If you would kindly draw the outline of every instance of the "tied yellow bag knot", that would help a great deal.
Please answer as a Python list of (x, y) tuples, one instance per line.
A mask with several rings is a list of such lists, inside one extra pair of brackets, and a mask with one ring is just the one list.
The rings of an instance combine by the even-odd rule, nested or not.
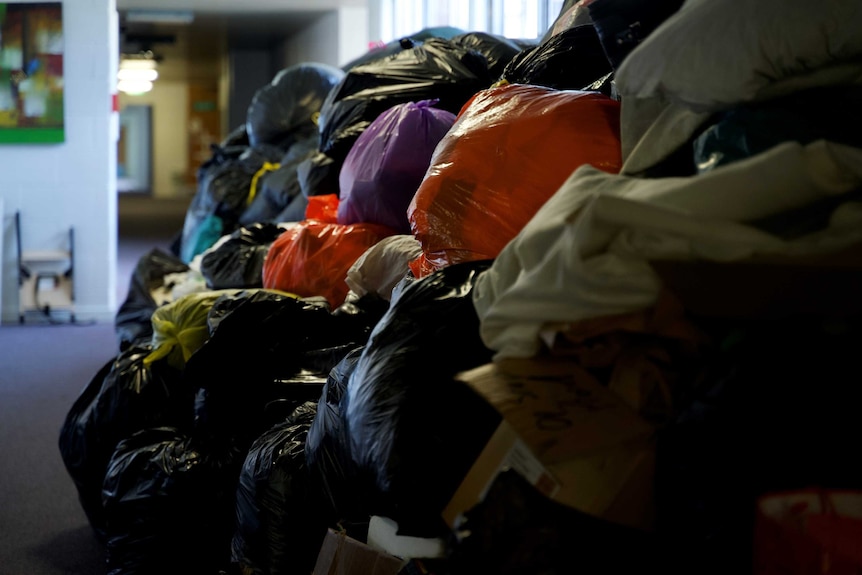
[(251, 204), (256, 196), (257, 190), (257, 185), (260, 178), (268, 172), (277, 170), (281, 167), (280, 163), (276, 163), (264, 162), (260, 169), (256, 172), (251, 181), (249, 193), (246, 202), (247, 206)]
[(235, 295), (239, 290), (216, 290), (189, 294), (156, 309), (151, 320), (153, 331), (152, 341), (153, 351), (143, 360), (144, 366), (149, 366), (153, 363), (165, 358), (169, 365), (182, 370), (191, 355), (205, 344), (209, 337), (207, 318), (210, 311), (217, 299), (225, 295)]

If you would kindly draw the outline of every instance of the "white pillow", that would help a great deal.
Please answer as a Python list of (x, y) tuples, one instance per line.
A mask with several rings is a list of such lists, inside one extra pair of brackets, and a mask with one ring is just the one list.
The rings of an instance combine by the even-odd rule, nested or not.
[[(766, 99), (787, 93), (803, 85), (814, 86), (854, 79), (853, 74), (822, 73), (834, 67), (846, 69), (851, 63), (858, 81), (862, 67), (862, 0), (687, 0), (680, 10), (665, 21), (628, 55), (617, 71), (615, 79), (621, 97), (662, 97), (704, 112), (718, 111), (742, 102)], [(804, 76), (812, 77), (807, 84), (798, 80)], [(790, 81), (785, 89), (781, 88), (782, 81)]]

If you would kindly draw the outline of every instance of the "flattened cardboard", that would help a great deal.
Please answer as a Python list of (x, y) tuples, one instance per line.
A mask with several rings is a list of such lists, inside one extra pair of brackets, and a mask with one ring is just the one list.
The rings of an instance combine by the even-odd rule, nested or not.
[(402, 559), (386, 554), (344, 534), (337, 532), (330, 528), (327, 533), (322, 544), (312, 575), (397, 575), (404, 563)]
[(622, 400), (574, 362), (565, 359), (543, 358), (524, 360), (505, 360), (462, 373), (456, 376), (494, 406), (504, 418), (443, 512), (443, 518), (451, 528), (456, 528), (460, 515), (481, 501), (497, 473), (507, 468), (514, 468), (548, 497), (578, 510), (619, 523), (650, 530), (653, 522), (654, 428)]

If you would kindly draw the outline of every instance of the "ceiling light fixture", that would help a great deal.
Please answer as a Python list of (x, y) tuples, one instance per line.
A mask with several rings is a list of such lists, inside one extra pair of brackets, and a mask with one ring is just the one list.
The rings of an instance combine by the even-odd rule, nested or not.
[(190, 24), (194, 21), (194, 15), (192, 11), (156, 10), (129, 10), (125, 16), (125, 21), (131, 23), (148, 23), (171, 24), (185, 25)]
[(120, 68), (117, 75), (118, 81), (117, 89), (122, 92), (132, 95), (139, 95), (152, 90), (154, 81), (158, 78), (157, 63), (152, 57), (122, 57), (120, 64)]

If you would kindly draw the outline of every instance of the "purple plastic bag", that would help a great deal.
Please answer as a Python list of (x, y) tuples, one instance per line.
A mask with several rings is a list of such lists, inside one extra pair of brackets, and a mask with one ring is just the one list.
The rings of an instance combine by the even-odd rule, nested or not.
[(450, 112), (433, 107), (437, 100), (424, 100), (417, 103), (410, 102), (394, 106), (378, 116), (358, 138), (345, 159), (339, 176), (340, 199), (337, 216), (338, 224), (373, 223), (387, 226), (402, 234), (410, 234), (411, 230), (407, 214), (407, 209), (429, 166), (434, 149), (454, 123), (456, 116)]

